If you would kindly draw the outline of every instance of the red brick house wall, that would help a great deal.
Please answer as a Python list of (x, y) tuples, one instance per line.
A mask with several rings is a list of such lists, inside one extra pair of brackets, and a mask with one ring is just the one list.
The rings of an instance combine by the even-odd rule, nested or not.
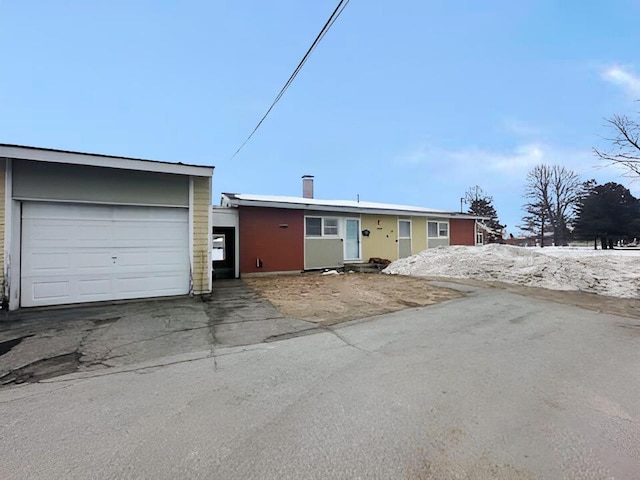
[(468, 245), (472, 246), (475, 245), (475, 220), (467, 219), (450, 219), (450, 245)]
[[(292, 210), (273, 208), (251, 207), (239, 207), (239, 235), (240, 273), (272, 272), (283, 271), (302, 271), (304, 267), (304, 210)], [(258, 267), (258, 259), (261, 259), (262, 267)]]

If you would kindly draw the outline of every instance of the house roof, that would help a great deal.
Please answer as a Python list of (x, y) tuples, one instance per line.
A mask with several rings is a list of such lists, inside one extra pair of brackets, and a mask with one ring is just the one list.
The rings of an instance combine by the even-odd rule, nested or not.
[(153, 172), (209, 177), (213, 175), (214, 166), (206, 166), (126, 157), (70, 151), (10, 144), (0, 144), (0, 158), (8, 158), (57, 163), (61, 163), (102, 167)]
[(297, 197), (226, 193), (222, 193), (221, 206), (250, 206), (291, 209), (301, 209), (311, 211), (322, 211), (354, 213), (392, 214), (401, 215), (424, 216), (447, 218), (481, 219), (481, 217), (461, 213), (414, 206), (347, 200), (326, 200)]

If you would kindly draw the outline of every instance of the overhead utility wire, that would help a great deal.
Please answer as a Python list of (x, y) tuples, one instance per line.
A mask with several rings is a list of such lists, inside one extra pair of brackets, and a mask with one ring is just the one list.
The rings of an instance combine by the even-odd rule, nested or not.
[(278, 102), (282, 97), (304, 65), (312, 52), (336, 21), (348, 4), (350, 0), (340, 0), (340, 1), (316, 38), (305, 54), (300, 62), (270, 106), (251, 133), (235, 152), (230, 159), (231, 160), (236, 156), (252, 137)]

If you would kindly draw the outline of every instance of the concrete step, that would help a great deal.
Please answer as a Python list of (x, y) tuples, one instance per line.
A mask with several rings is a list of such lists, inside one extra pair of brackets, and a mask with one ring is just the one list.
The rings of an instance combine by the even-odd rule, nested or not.
[(359, 273), (378, 273), (386, 267), (386, 265), (377, 264), (369, 263), (344, 263), (344, 271), (346, 272), (353, 271)]

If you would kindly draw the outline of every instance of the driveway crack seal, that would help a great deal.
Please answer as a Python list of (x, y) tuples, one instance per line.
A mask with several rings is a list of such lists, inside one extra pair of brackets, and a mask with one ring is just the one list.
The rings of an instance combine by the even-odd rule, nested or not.
[[(142, 374), (149, 373), (154, 370), (170, 366), (200, 361), (210, 358), (214, 358), (210, 355), (200, 356), (200, 357), (157, 364), (153, 365), (143, 366), (127, 369), (119, 369), (114, 372), (112, 366), (111, 371), (99, 370), (95, 374), (72, 378), (54, 378), (42, 380), (33, 383), (50, 384), (58, 383), (79, 382), (85, 380), (106, 376), (117, 375), (125, 373), (133, 373)], [(241, 352), (233, 352), (236, 353), (243, 353)]]
[(213, 320), (213, 316), (210, 308), (210, 304), (206, 304), (205, 309), (205, 313), (207, 317), (207, 325), (210, 336), (211, 337), (210, 344), (211, 345), (209, 357), (213, 359), (214, 368), (214, 372), (217, 372), (218, 370), (217, 360), (215, 350), (216, 337), (215, 332), (215, 324)]
[(331, 333), (347, 345), (363, 352), (369, 353), (373, 353), (370, 351), (362, 348), (352, 343), (345, 337), (328, 326), (320, 325), (323, 329)]

